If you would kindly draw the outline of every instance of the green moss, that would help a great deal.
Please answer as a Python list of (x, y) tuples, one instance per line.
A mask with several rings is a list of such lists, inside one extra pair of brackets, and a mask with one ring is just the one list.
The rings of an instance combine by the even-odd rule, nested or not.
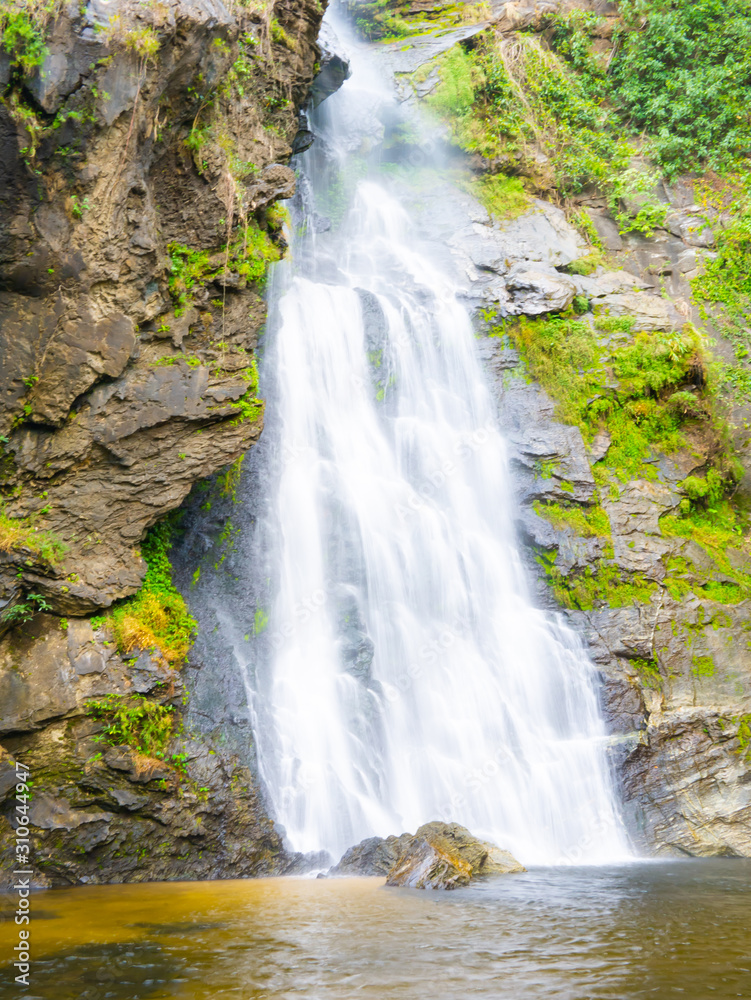
[(715, 673), (715, 666), (713, 657), (707, 655), (703, 656), (692, 656), (692, 673), (698, 677), (713, 677)]
[(672, 593), (685, 595), (689, 590), (708, 599), (728, 604), (736, 604), (751, 597), (751, 575), (736, 568), (728, 559), (727, 550), (747, 551), (748, 518), (745, 512), (734, 505), (733, 501), (720, 491), (727, 483), (721, 483), (712, 493), (699, 490), (695, 501), (686, 501), (682, 513), (664, 515), (659, 523), (664, 536), (690, 539), (701, 547), (725, 579), (719, 581), (712, 579), (684, 558), (675, 557), (668, 561), (668, 573), (676, 582), (667, 584)]
[(249, 388), (241, 398), (232, 404), (238, 414), (233, 421), (233, 426), (246, 422), (254, 422), (260, 419), (263, 415), (266, 403), (258, 397), (259, 385), (259, 377), (256, 359), (241, 373), (243, 378), (249, 383)]
[(533, 505), (536, 513), (547, 520), (557, 529), (570, 528), (583, 537), (602, 537), (609, 538), (611, 534), (611, 528), (609, 519), (605, 510), (599, 506), (588, 508), (580, 506), (565, 506), (555, 503), (545, 503), (536, 500)]
[(260, 634), (267, 628), (269, 620), (269, 616), (261, 607), (255, 610), (253, 632), (256, 636)]
[(486, 209), (490, 214), (501, 220), (513, 219), (525, 212), (530, 207), (531, 199), (524, 187), (522, 180), (517, 177), (508, 177), (502, 174), (487, 174), (475, 180), (468, 186), (470, 191)]
[(539, 557), (539, 561), (545, 571), (556, 598), (561, 605), (570, 609), (589, 610), (599, 606), (623, 607), (638, 603), (648, 604), (658, 587), (640, 574), (628, 574), (615, 565), (602, 560), (593, 567), (563, 575), (555, 566), (555, 557)]
[(638, 658), (629, 661), (635, 668), (638, 672), (641, 681), (644, 686), (654, 690), (659, 690), (662, 686), (662, 678), (657, 661), (653, 658), (650, 659)]
[(59, 565), (69, 547), (53, 532), (37, 529), (36, 517), (20, 518), (9, 517), (0, 511), (0, 552), (30, 552), (52, 566)]
[(227, 273), (236, 273), (248, 281), (262, 283), (266, 276), (269, 266), (281, 258), (281, 251), (266, 232), (254, 221), (239, 230), (230, 244), (222, 248), (223, 258), (220, 263), (206, 251), (199, 251), (173, 242), (168, 245), (170, 260), (169, 288), (175, 308), (175, 315), (180, 316), (191, 302), (192, 294), (197, 288)]
[(233, 503), (236, 501), (236, 491), (240, 481), (243, 463), (245, 455), (241, 455), (235, 462), (228, 466), (226, 470), (220, 474), (217, 480), (221, 496), (231, 499)]
[[(587, 322), (561, 316), (535, 320), (523, 319), (508, 327), (532, 374), (556, 401), (559, 418), (580, 427), (586, 440), (591, 440), (600, 428), (607, 428), (611, 436), (611, 445), (602, 464), (618, 481), (627, 482), (637, 476), (656, 479), (656, 469), (645, 463), (655, 451), (674, 452), (686, 442), (681, 429), (688, 423), (707, 419), (707, 413), (699, 409), (689, 415), (673, 398), (676, 391), (703, 371), (700, 338), (690, 329), (683, 333), (640, 333), (626, 337), (626, 331), (633, 326), (633, 320), (600, 318), (595, 329)], [(600, 336), (623, 331), (624, 339)]]
[(742, 715), (733, 719), (733, 724), (737, 726), (737, 738), (739, 747), (737, 752), (747, 760), (751, 757), (751, 715)]
[(355, 26), (359, 34), (364, 38), (371, 41), (382, 40), (393, 40), (406, 37), (420, 30), (421, 26), (414, 24), (402, 17), (396, 9), (398, 5), (394, 0), (370, 0), (370, 2), (358, 2), (352, 6), (355, 17)]
[(88, 702), (87, 714), (106, 723), (99, 739), (113, 746), (126, 745), (141, 754), (164, 759), (167, 747), (173, 735), (174, 711), (172, 707), (162, 705), (138, 695), (129, 699), (111, 693), (101, 700)]

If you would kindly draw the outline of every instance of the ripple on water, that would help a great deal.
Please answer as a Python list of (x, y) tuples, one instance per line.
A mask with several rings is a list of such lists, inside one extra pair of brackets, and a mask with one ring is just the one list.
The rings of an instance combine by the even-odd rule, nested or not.
[[(449, 893), (386, 888), (379, 879), (306, 880), (290, 879), (89, 887), (39, 893), (32, 904), (51, 918), (32, 925), (34, 976), (29, 998), (76, 1000), (205, 1000), (226, 995), (251, 1000), (303, 997), (313, 1000), (466, 1000), (625, 1000), (648, 997), (702, 1000), (751, 997), (751, 935), (747, 926), (751, 900), (751, 862), (726, 860), (671, 863), (641, 863), (613, 868), (539, 869)], [(21, 997), (6, 966), (0, 990), (2, 1000)], [(2, 947), (13, 941), (13, 925), (0, 925)]]

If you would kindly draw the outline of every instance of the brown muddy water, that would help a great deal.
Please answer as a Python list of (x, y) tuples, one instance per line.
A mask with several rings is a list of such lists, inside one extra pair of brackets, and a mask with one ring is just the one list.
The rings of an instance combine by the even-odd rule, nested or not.
[[(18, 988), (8, 965), (1, 966), (0, 997), (51, 1000), (205, 1000), (209, 998), (339, 1000), (463, 1000), (469, 998), (505, 1000), (626, 1000), (633, 997), (704, 999), (751, 997), (751, 861), (720, 860), (667, 863), (640, 863), (614, 868), (540, 869), (447, 893), (385, 888), (381, 879), (273, 879), (87, 887), (39, 892), (32, 897), (32, 989)], [(4, 964), (17, 937), (8, 916), (11, 900), (4, 897), (0, 939)]]

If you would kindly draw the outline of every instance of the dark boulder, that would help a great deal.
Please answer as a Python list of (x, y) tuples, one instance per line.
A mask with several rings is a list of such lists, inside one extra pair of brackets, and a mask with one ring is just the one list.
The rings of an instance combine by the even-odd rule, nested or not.
[(330, 875), (387, 875), (387, 885), (434, 889), (441, 888), (449, 889), (468, 885), (474, 878), (525, 871), (524, 867), (508, 852), (491, 843), (479, 840), (465, 828), (457, 824), (431, 822), (420, 827), (415, 835), (405, 834), (384, 839), (375, 837), (364, 841), (347, 851), (337, 866), (330, 871)]

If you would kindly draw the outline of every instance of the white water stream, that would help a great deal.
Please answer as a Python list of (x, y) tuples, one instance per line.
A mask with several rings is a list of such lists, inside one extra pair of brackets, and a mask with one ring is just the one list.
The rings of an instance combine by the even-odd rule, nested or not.
[(260, 767), (275, 817), (285, 827), (290, 848), (304, 851), (326, 849), (335, 857), (366, 836), (397, 834), (434, 819), (453, 820), (509, 849), (525, 863), (600, 862), (626, 856), (604, 757), (604, 736), (591, 666), (576, 636), (531, 605), (516, 546), (506, 447), (476, 351), (471, 320), (450, 279), (418, 248), (407, 213), (369, 159), (340, 226), (316, 236), (334, 184), (341, 193), (373, 134), (373, 112), (392, 112), (396, 103), (362, 55), (354, 51), (353, 76), (319, 111), (317, 145), (300, 158), (307, 213), (278, 282), (285, 285), (267, 355), (266, 380), (274, 380), (266, 422), (277, 436), (267, 534), (273, 597), (265, 639), (268, 656), (250, 682)]

